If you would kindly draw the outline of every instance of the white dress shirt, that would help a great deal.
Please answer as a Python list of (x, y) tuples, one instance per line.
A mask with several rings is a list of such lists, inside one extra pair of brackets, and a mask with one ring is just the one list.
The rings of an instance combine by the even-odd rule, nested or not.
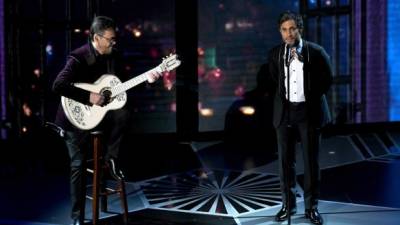
[[(298, 103), (299, 102), (305, 102), (304, 87), (304, 73), (303, 69), (304, 63), (302, 62), (296, 57), (291, 56), (289, 52), (289, 58), (291, 58), (289, 68), (285, 65), (285, 83), (284, 81), (286, 92), (286, 99), (288, 99), (287, 85), (288, 69), (290, 70), (289, 75), (290, 81), (289, 79), (290, 84), (289, 85), (290, 91), (289, 95), (290, 95), (289, 101)], [(303, 44), (301, 38), (299, 44), (296, 48), (297, 53), (300, 54), (301, 50), (302, 50)], [(285, 55), (287, 55), (287, 51), (288, 49), (286, 46), (285, 48)]]

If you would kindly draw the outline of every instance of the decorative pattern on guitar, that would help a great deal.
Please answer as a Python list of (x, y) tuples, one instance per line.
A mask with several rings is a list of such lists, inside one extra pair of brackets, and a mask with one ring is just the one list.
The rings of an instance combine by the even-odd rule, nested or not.
[(156, 71), (160, 73), (173, 70), (180, 65), (181, 61), (177, 59), (177, 54), (172, 54), (165, 58), (160, 65), (142, 74), (122, 83), (116, 75), (108, 74), (102, 75), (94, 84), (82, 83), (75, 83), (74, 86), (92, 92), (98, 93), (110, 97), (110, 102), (103, 106), (91, 105), (93, 106), (86, 105), (64, 96), (61, 97), (61, 104), (68, 120), (76, 127), (83, 130), (89, 130), (97, 126), (101, 121), (109, 110), (113, 110), (118, 109), (124, 106), (127, 100), (127, 96), (126, 91), (135, 86), (142, 83), (148, 79), (150, 72)]

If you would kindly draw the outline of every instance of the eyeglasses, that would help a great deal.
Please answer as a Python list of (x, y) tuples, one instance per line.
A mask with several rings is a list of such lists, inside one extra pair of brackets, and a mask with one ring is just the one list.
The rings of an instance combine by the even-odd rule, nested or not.
[(108, 41), (111, 45), (115, 45), (116, 44), (116, 40), (115, 37), (111, 38), (106, 37), (100, 34), (96, 34)]

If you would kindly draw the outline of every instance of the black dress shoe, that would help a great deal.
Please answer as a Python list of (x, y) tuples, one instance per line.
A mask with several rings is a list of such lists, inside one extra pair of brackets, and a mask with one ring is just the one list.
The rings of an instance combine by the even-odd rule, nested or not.
[(323, 224), (323, 220), (321, 215), (320, 214), (317, 209), (306, 209), (305, 212), (305, 217), (311, 220), (310, 221), (310, 222), (317, 225), (321, 225)]
[(115, 159), (113, 158), (111, 158), (107, 160), (108, 168), (109, 166), (110, 175), (116, 180), (123, 180), (124, 178), (123, 172), (120, 169)]
[[(283, 206), (280, 211), (276, 214), (275, 219), (275, 221), (279, 222), (282, 221), (286, 220), (288, 218), (288, 214), (289, 215), (287, 206)], [(295, 206), (290, 208), (290, 215), (294, 215), (297, 211), (296, 207)]]

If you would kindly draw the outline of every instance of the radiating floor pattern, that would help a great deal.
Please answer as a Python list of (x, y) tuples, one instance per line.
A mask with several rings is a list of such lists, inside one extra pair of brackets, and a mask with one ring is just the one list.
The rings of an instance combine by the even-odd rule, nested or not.
[[(260, 164), (256, 162), (263, 162), (264, 153), (255, 151), (248, 152), (243, 145), (244, 149), (224, 149), (222, 145), (202, 143), (197, 143), (194, 152), (201, 161), (202, 167), (152, 177), (148, 179), (126, 183), (127, 196), (129, 212), (129, 225), (256, 225), (287, 224), (287, 222), (278, 223), (274, 222), (274, 216), (281, 206), (280, 184), (278, 175), (277, 160), (272, 160)], [(322, 171), (320, 211), (327, 225), (400, 225), (400, 138), (400, 133), (384, 133), (365, 133), (331, 137), (323, 140), (320, 158)], [(68, 177), (35, 175), (3, 180), (0, 186), (0, 225), (35, 225), (70, 224), (69, 213), (70, 209), (68, 185)], [(304, 217), (302, 182), (302, 168), (301, 149), (297, 155), (297, 212), (292, 218), (292, 224), (300, 225), (311, 224)], [(101, 212), (101, 224), (117, 225), (121, 224), (121, 210), (119, 198), (112, 195), (108, 201), (108, 213)], [(91, 202), (87, 200), (86, 217), (88, 225), (91, 221)]]
[(141, 183), (140, 185), (150, 208), (156, 208), (189, 212), (194, 213), (203, 213), (225, 215), (234, 217), (243, 213), (253, 212), (258, 210), (272, 207), (281, 203), (281, 196), (278, 177), (274, 175), (255, 173), (250, 173), (226, 171), (212, 171), (199, 173), (195, 171), (149, 180)]
[[(319, 210), (324, 220), (324, 224), (329, 225), (371, 225), (382, 224), (395, 225), (400, 223), (400, 209), (385, 207), (374, 206), (328, 201), (320, 201)], [(268, 209), (254, 213), (241, 216), (237, 219), (239, 220), (238, 225), (255, 225), (288, 224), (287, 221), (280, 223), (275, 222), (273, 219), (274, 215), (278, 209)], [(303, 202), (298, 202), (298, 212), (292, 218), (291, 224), (302, 225), (312, 224), (304, 216), (304, 209), (301, 203)]]
[[(130, 224), (199, 224), (266, 225), (277, 224), (274, 220), (274, 216), (281, 206), (280, 201), (279, 181), (276, 175), (258, 173), (227, 171), (218, 170), (199, 173), (198, 170), (166, 176), (131, 184), (131, 188), (135, 187), (137, 191), (132, 191), (130, 202), (136, 201), (136, 208), (131, 213)], [(400, 221), (400, 208), (369, 205), (346, 202), (320, 200), (319, 209), (325, 221), (325, 224), (338, 225), (372, 225), (379, 224), (398, 225)], [(304, 225), (310, 224), (308, 219), (304, 218), (304, 209), (301, 189), (298, 184), (297, 212), (292, 218), (292, 224)], [(118, 203), (112, 207), (119, 208)], [(281, 224), (287, 224), (287, 222), (282, 222)]]

